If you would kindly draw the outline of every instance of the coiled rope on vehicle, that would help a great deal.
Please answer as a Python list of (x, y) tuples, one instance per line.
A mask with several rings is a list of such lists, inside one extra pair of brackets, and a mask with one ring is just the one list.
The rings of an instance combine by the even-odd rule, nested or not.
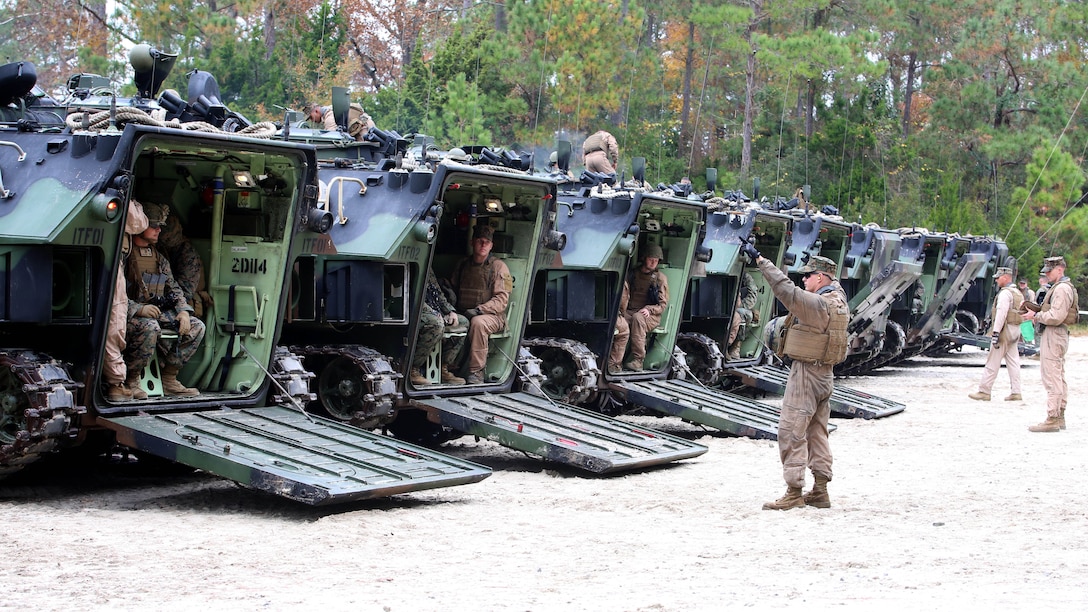
[[(236, 134), (254, 138), (269, 139), (275, 135), (277, 128), (272, 122), (260, 122), (233, 132), (225, 131), (218, 127), (204, 121), (182, 122), (175, 118), (167, 121), (161, 120), (138, 108), (122, 107), (116, 109), (114, 119), (118, 127), (128, 123), (134, 123), (192, 131)], [(100, 111), (79, 111), (69, 114), (66, 118), (66, 124), (72, 131), (101, 131), (109, 128), (111, 117), (111, 110)]]

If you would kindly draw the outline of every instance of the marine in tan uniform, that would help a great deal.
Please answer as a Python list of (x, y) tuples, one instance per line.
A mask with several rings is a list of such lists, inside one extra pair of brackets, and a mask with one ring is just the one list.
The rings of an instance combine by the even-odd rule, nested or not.
[(585, 166), (587, 171), (615, 174), (619, 155), (618, 143), (612, 134), (601, 129), (587, 138), (583, 144), (583, 153)]
[(513, 279), (505, 262), (491, 256), (494, 233), (493, 228), (485, 224), (477, 224), (473, 232), (472, 255), (461, 261), (455, 270), (451, 283), (458, 296), (457, 308), (469, 319), (468, 342), (468, 356), (466, 384), (480, 384), (484, 382), (484, 368), (487, 358), (489, 335), (506, 328), (506, 312), (513, 283)]
[(1021, 306), (1025, 299), (1019, 290), (1012, 285), (1013, 269), (999, 266), (994, 276), (999, 289), (992, 308), (991, 346), (977, 391), (968, 395), (973, 400), (990, 401), (992, 388), (995, 382), (1003, 359), (1010, 379), (1010, 396), (1004, 397), (1006, 401), (1022, 401), (1020, 371), (1019, 342), (1021, 334), (1020, 325), (1023, 319), (1020, 314)]
[(1068, 350), (1069, 336), (1068, 325), (1076, 323), (1078, 315), (1078, 300), (1077, 291), (1065, 274), (1067, 262), (1061, 256), (1045, 258), (1041, 274), (1045, 275), (1050, 285), (1037, 313), (1030, 310), (1023, 316), (1042, 325), (1040, 348), (1041, 355), (1040, 364), (1041, 377), (1047, 396), (1047, 419), (1041, 423), (1028, 427), (1031, 432), (1058, 432), (1066, 428), (1065, 418), (1068, 390), (1064, 375), (1065, 356)]
[(304, 110), (307, 116), (300, 127), (324, 130), (337, 130), (338, 128), (332, 109), (327, 107), (314, 104), (309, 104)]
[(624, 337), (622, 324), (617, 320), (617, 332), (614, 336), (609, 358), (610, 370), (623, 361), (624, 352), (628, 358), (623, 364), (624, 368), (634, 371), (642, 370), (646, 352), (646, 344), (649, 332), (660, 325), (661, 317), (667, 306), (669, 298), (667, 278), (657, 268), (663, 255), (661, 247), (655, 244), (648, 244), (645, 250), (641, 264), (629, 274), (624, 286), (624, 295), (621, 299), (621, 317), (627, 325), (628, 334)]
[(127, 284), (125, 277), (125, 263), (131, 251), (132, 236), (143, 233), (148, 227), (148, 220), (140, 203), (132, 199), (127, 210), (124, 230), (121, 261), (118, 266), (105, 346), (104, 379), (107, 385), (107, 399), (113, 403), (133, 399), (146, 399), (147, 395), (141, 388), (130, 389), (126, 384), (127, 371), (123, 356), (126, 345), (126, 335), (128, 307)]
[[(793, 360), (785, 389), (779, 423), (778, 442), (787, 492), (783, 497), (763, 505), (764, 510), (785, 510), (806, 505), (822, 508), (831, 507), (826, 485), (832, 478), (832, 455), (828, 440), (829, 400), (833, 390), (833, 366), (845, 359), (849, 308), (846, 297), (836, 280), (837, 265), (826, 257), (814, 256), (799, 271), (802, 275), (804, 288), (799, 288), (769, 260), (762, 258), (751, 243), (745, 243), (743, 251), (757, 263), (760, 271), (769, 282), (773, 293), (789, 311), (783, 349)], [(806, 467), (812, 471), (815, 483), (810, 492), (803, 494)]]

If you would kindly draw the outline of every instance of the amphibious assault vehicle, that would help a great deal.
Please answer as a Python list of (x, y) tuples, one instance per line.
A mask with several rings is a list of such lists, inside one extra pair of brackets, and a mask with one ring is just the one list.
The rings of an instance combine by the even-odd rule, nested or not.
[[(642, 180), (643, 159), (634, 158), (635, 180), (624, 185), (610, 185), (610, 178), (587, 173), (577, 180), (560, 180), (558, 226), (567, 237), (567, 248), (559, 255), (544, 262), (536, 274), (529, 327), (524, 345), (542, 362), (543, 389), (550, 397), (610, 413), (645, 408), (738, 435), (766, 438), (776, 437), (777, 413), (772, 407), (722, 392), (691, 376), (721, 367), (721, 354), (713, 340), (702, 341), (699, 355), (686, 355), (673, 347), (684, 346), (684, 326), (691, 317), (688, 286), (703, 277), (719, 262), (718, 244), (711, 241), (706, 222), (706, 207), (701, 201), (681, 198), (669, 189), (651, 188)], [(652, 244), (661, 247), (663, 256), (657, 267), (668, 281), (668, 302), (658, 327), (650, 331), (643, 370), (607, 369), (625, 278)], [(702, 289), (703, 305), (715, 302), (718, 311), (733, 298), (738, 284), (734, 278), (717, 278)], [(560, 142), (557, 177), (567, 177), (568, 145)], [(736, 275), (729, 265), (720, 268)]]
[[(301, 230), (327, 228), (328, 214), (317, 208), (316, 156), (312, 146), (258, 140), (227, 133), (201, 133), (119, 120), (115, 110), (101, 129), (91, 129), (89, 116), (75, 108), (103, 91), (101, 83), (72, 105), (39, 104), (33, 67), (24, 62), (0, 68), (0, 258), (0, 476), (17, 472), (46, 453), (77, 448), (96, 453), (117, 444), (239, 481), (243, 485), (314, 505), (479, 481), (491, 473), (487, 468), (305, 414), (296, 405), (310, 398), (307, 373), (296, 356), (277, 347), (291, 279), (289, 261)], [(202, 316), (208, 330), (196, 354), (178, 376), (201, 393), (193, 397), (164, 395), (155, 357), (139, 379), (148, 399), (111, 401), (105, 392), (103, 371), (110, 310), (122, 264), (121, 250), (125, 216), (132, 200), (169, 205), (168, 223), (180, 224), (202, 262), (211, 298)], [(133, 55), (141, 97), (110, 104), (136, 110), (148, 103), (165, 76), (152, 50), (140, 46)], [(53, 117), (64, 118), (72, 127), (65, 129)]]
[[(552, 401), (539, 393), (540, 365), (519, 347), (530, 307), (531, 285), (539, 262), (561, 256), (566, 238), (555, 226), (555, 181), (527, 174), (522, 156), (474, 145), (441, 153), (422, 140), (417, 149), (391, 131), (396, 146), (370, 155), (366, 145), (350, 144), (350, 157), (334, 158), (335, 144), (328, 144), (317, 171), (323, 188), (319, 206), (334, 216), (328, 234), (305, 234), (294, 254), (292, 291), (283, 340), (318, 376), (316, 408), (336, 419), (363, 428), (384, 428), (399, 438), (434, 446), (469, 433), (553, 461), (600, 473), (672, 461), (702, 454), (707, 448)], [(479, 382), (465, 381), (457, 363), (447, 363), (443, 346), (468, 333), (462, 326), (446, 327), (438, 344), (420, 344), (421, 321), (430, 270), (436, 279), (450, 279), (461, 261), (470, 255), (473, 230), (484, 224), (493, 230), (491, 257), (503, 260), (511, 274), (505, 328), (489, 335), (486, 362)]]

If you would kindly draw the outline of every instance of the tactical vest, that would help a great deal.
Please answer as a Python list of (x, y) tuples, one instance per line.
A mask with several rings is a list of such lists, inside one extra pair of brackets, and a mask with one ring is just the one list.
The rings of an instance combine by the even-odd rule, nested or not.
[(661, 286), (660, 271), (656, 270), (647, 275), (641, 274), (637, 269), (631, 271), (628, 277), (630, 299), (627, 308), (629, 310), (638, 310), (647, 305), (656, 305), (660, 303), (660, 296)]
[(1069, 325), (1076, 324), (1079, 319), (1079, 297), (1076, 289), (1068, 279), (1064, 278), (1053, 284), (1052, 284), (1041, 304), (1040, 311), (1047, 311), (1050, 309), (1052, 300), (1056, 287), (1061, 284), (1065, 284), (1069, 286), (1073, 293), (1072, 303), (1064, 320), (1058, 325)]
[(841, 291), (834, 289), (818, 293), (827, 304), (830, 317), (826, 329), (822, 329), (802, 323), (794, 315), (790, 315), (787, 320), (782, 345), (782, 352), (793, 359), (801, 362), (831, 365), (839, 364), (846, 359), (848, 338), (847, 327), (850, 315), (849, 307)]
[(996, 312), (999, 297), (1001, 291), (1010, 291), (1011, 305), (1006, 320), (1005, 324), (1010, 325), (1019, 326), (1024, 320), (1020, 312), (1021, 306), (1025, 300), (1024, 296), (1019, 290), (1010, 285), (1005, 287), (1000, 290), (994, 300), (991, 312)]
[[(495, 270), (493, 264), (496, 260), (489, 256), (483, 264), (475, 265), (471, 262), (471, 258), (464, 259), (457, 268), (456, 275), (458, 298), (458, 307), (463, 310), (474, 308), (491, 299), (495, 278)], [(512, 291), (512, 279), (507, 281), (506, 291)]]
[[(148, 301), (151, 296), (165, 296), (166, 286), (166, 275), (159, 272), (158, 254), (154, 248), (133, 246), (126, 265), (127, 269), (126, 277), (129, 282), (129, 295), (134, 300), (143, 303)], [(150, 255), (144, 254), (150, 251)]]

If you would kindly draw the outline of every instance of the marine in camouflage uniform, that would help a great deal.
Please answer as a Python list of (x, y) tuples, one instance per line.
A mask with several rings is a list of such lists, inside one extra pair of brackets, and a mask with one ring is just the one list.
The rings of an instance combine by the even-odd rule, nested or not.
[(745, 272), (741, 277), (741, 284), (738, 297), (738, 301), (731, 319), (726, 343), (728, 360), (736, 360), (740, 358), (740, 350), (742, 342), (746, 338), (746, 334), (741, 334), (742, 324), (746, 326), (754, 321), (758, 324), (759, 318), (759, 313), (753, 310), (757, 302), (757, 294), (754, 287), (754, 280), (749, 273)]
[(619, 155), (618, 143), (612, 134), (601, 129), (587, 138), (583, 144), (583, 153), (586, 170), (593, 172), (599, 172), (609, 174), (615, 174), (617, 170)]
[[(198, 396), (199, 391), (184, 386), (176, 378), (178, 371), (195, 353), (205, 334), (205, 326), (201, 320), (192, 315), (193, 309), (186, 301), (183, 292), (173, 277), (168, 259), (156, 248), (158, 236), (168, 216), (168, 209), (163, 205), (148, 203), (144, 207), (149, 223), (148, 229), (133, 238), (134, 247), (126, 266), (126, 279), (129, 299), (128, 306), (127, 348), (125, 354), (127, 369), (127, 387), (138, 388), (140, 375), (151, 359), (155, 350), (159, 350), (163, 389), (166, 395)], [(177, 330), (178, 339), (162, 339), (162, 329)], [(160, 305), (151, 304), (157, 297), (161, 300)]]
[(451, 283), (457, 295), (459, 309), (469, 319), (467, 371), (466, 383), (479, 384), (484, 382), (484, 369), (487, 358), (489, 335), (503, 330), (506, 326), (506, 312), (513, 283), (513, 278), (505, 262), (491, 256), (494, 231), (489, 225), (477, 224), (474, 229), (472, 242), (473, 254), (461, 261), (455, 270)]
[(456, 361), (464, 345), (465, 335), (454, 335), (444, 340), (443, 336), (446, 331), (463, 331), (468, 325), (468, 318), (457, 313), (455, 307), (446, 296), (432, 270), (428, 270), (424, 297), (410, 379), (414, 385), (425, 385), (431, 382), (420, 373), (438, 342), (443, 342), (442, 357), (441, 380), (443, 384), (464, 384), (465, 380), (452, 374), (447, 365)]
[[(763, 505), (766, 510), (783, 510), (808, 505), (824, 508), (831, 506), (826, 486), (832, 478), (832, 455), (828, 440), (829, 400), (833, 390), (833, 363), (808, 362), (795, 358), (790, 369), (783, 398), (778, 431), (778, 442), (787, 492), (781, 499)], [(849, 308), (846, 297), (836, 280), (837, 265), (826, 257), (814, 256), (799, 271), (803, 276), (804, 289), (797, 286), (774, 263), (760, 255), (749, 242), (742, 249), (755, 261), (774, 294), (796, 319), (797, 323), (809, 329), (825, 330), (828, 344), (840, 343), (845, 348)], [(815, 483), (811, 492), (803, 494), (806, 467), (812, 471)]]
[(183, 235), (180, 222), (173, 222), (163, 225), (158, 241), (158, 250), (167, 256), (174, 278), (180, 287), (188, 304), (192, 306), (197, 317), (202, 317), (212, 304), (212, 299), (206, 288), (205, 273), (203, 262), (188, 238)]
[(629, 274), (625, 286), (626, 307), (622, 311), (622, 317), (629, 328), (629, 337), (624, 337), (619, 324), (616, 326), (620, 333), (614, 334), (609, 360), (610, 364), (622, 362), (626, 348), (628, 355), (624, 368), (637, 372), (643, 369), (648, 333), (659, 325), (669, 299), (667, 278), (657, 268), (663, 254), (661, 247), (655, 244), (650, 244), (646, 247), (641, 264)]
[(1065, 274), (1067, 264), (1063, 256), (1045, 258), (1041, 274), (1045, 275), (1050, 285), (1041, 303), (1039, 312), (1028, 311), (1024, 316), (1042, 325), (1040, 345), (1040, 372), (1047, 399), (1047, 419), (1041, 423), (1028, 427), (1031, 432), (1058, 432), (1066, 428), (1065, 413), (1068, 396), (1068, 389), (1064, 374), (1065, 357), (1068, 351), (1069, 339), (1068, 325), (1075, 323), (1078, 318), (1078, 297), (1076, 289)]
[(971, 399), (990, 402), (992, 389), (1004, 360), (1010, 381), (1011, 392), (1005, 401), (1018, 401), (1022, 399), (1021, 388), (1019, 346), (1021, 317), (1019, 313), (1022, 304), (1025, 300), (1019, 289), (1012, 285), (1013, 269), (1006, 267), (999, 267), (994, 276), (999, 289), (991, 310), (992, 316), (991, 345), (977, 393), (968, 394)]

